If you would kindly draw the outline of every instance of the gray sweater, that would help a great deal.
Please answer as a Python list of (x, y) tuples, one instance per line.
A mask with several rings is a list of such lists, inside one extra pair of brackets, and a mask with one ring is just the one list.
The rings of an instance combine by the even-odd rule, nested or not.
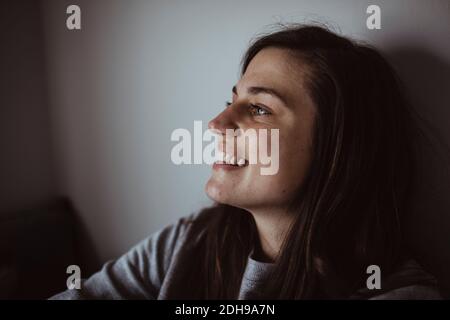
[[(81, 289), (69, 289), (50, 298), (59, 300), (88, 299), (166, 299), (181, 286), (186, 285), (177, 281), (177, 275), (183, 272), (186, 260), (180, 258), (187, 245), (193, 239), (186, 237), (189, 233), (190, 222), (196, 220), (197, 214), (191, 214), (151, 235), (139, 243), (118, 259), (109, 261), (104, 264), (102, 269), (87, 279), (81, 281)], [(252, 251), (247, 258), (247, 265), (241, 283), (238, 299), (258, 299), (262, 287), (267, 279), (267, 275), (275, 264), (262, 262), (255, 260)], [(413, 284), (379, 294), (364, 295), (370, 299), (442, 299), (436, 286)], [(399, 270), (399, 274), (416, 273), (422, 274), (424, 278), (433, 278), (427, 274), (414, 261), (410, 261)], [(357, 293), (354, 298), (359, 298)], [(362, 289), (362, 293), (368, 289)]]

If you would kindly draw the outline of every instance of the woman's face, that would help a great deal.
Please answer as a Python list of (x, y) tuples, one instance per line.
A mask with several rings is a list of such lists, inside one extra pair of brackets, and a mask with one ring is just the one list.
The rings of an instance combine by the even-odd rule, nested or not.
[[(245, 166), (214, 165), (211, 176), (206, 185), (205, 189), (208, 196), (215, 201), (249, 210), (285, 207), (296, 195), (308, 171), (312, 153), (312, 139), (315, 116), (315, 108), (305, 87), (305, 79), (308, 68), (285, 49), (267, 48), (260, 51), (252, 60), (248, 66), (245, 73), (232, 90), (232, 101), (222, 112), (209, 122), (209, 128), (219, 133), (222, 138), (218, 149), (229, 154), (234, 143), (234, 153), (229, 155), (236, 157), (239, 149), (241, 155), (245, 155), (247, 162)], [(263, 175), (261, 169), (270, 165), (258, 163), (248, 164), (249, 157), (254, 155), (251, 151), (251, 146), (241, 149), (237, 146), (236, 137), (225, 136), (225, 129), (244, 130), (253, 129), (257, 132), (267, 129), (269, 157), (272, 145), (279, 143), (279, 160), (278, 169), (275, 174)], [(279, 129), (279, 139), (271, 138), (271, 129)], [(254, 139), (249, 143), (258, 143)]]

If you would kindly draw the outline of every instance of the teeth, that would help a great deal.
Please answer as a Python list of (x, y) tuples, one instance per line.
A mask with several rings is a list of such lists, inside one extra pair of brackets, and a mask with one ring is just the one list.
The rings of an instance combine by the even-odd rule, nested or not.
[(239, 159), (236, 157), (222, 152), (218, 152), (217, 154), (217, 158), (216, 158), (218, 163), (223, 163), (233, 165), (244, 166), (246, 162), (247, 161), (243, 158)]
[(225, 153), (219, 151), (217, 154), (217, 157), (216, 157), (218, 161), (223, 162), (224, 162), (225, 154)]

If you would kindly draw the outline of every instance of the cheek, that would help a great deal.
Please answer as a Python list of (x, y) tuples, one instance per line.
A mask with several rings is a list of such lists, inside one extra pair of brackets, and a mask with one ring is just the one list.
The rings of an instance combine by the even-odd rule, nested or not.
[(283, 139), (280, 143), (280, 164), (278, 182), (283, 185), (284, 194), (289, 194), (299, 189), (305, 178), (309, 169), (311, 156), (311, 149), (307, 144), (305, 140), (298, 136), (296, 139)]
[[(248, 196), (253, 197), (262, 198), (259, 200), (274, 204), (282, 204), (293, 199), (303, 182), (309, 168), (311, 153), (308, 143), (308, 137), (302, 133), (302, 131), (292, 125), (279, 130), (278, 147), (278, 172), (272, 175), (261, 175), (260, 171), (261, 165), (255, 166), (245, 181), (249, 183), (243, 184), (251, 191)], [(276, 142), (269, 138), (269, 150), (271, 150), (272, 142)], [(267, 166), (263, 165), (262, 166), (267, 168)]]

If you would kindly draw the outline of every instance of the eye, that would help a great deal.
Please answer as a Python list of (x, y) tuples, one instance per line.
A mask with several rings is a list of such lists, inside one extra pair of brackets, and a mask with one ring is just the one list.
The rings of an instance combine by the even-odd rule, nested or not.
[(229, 101), (225, 101), (225, 107), (227, 107), (231, 105), (232, 103)]
[(270, 115), (271, 113), (269, 111), (262, 107), (251, 103), (249, 107), (252, 114), (252, 115), (259, 116)]

